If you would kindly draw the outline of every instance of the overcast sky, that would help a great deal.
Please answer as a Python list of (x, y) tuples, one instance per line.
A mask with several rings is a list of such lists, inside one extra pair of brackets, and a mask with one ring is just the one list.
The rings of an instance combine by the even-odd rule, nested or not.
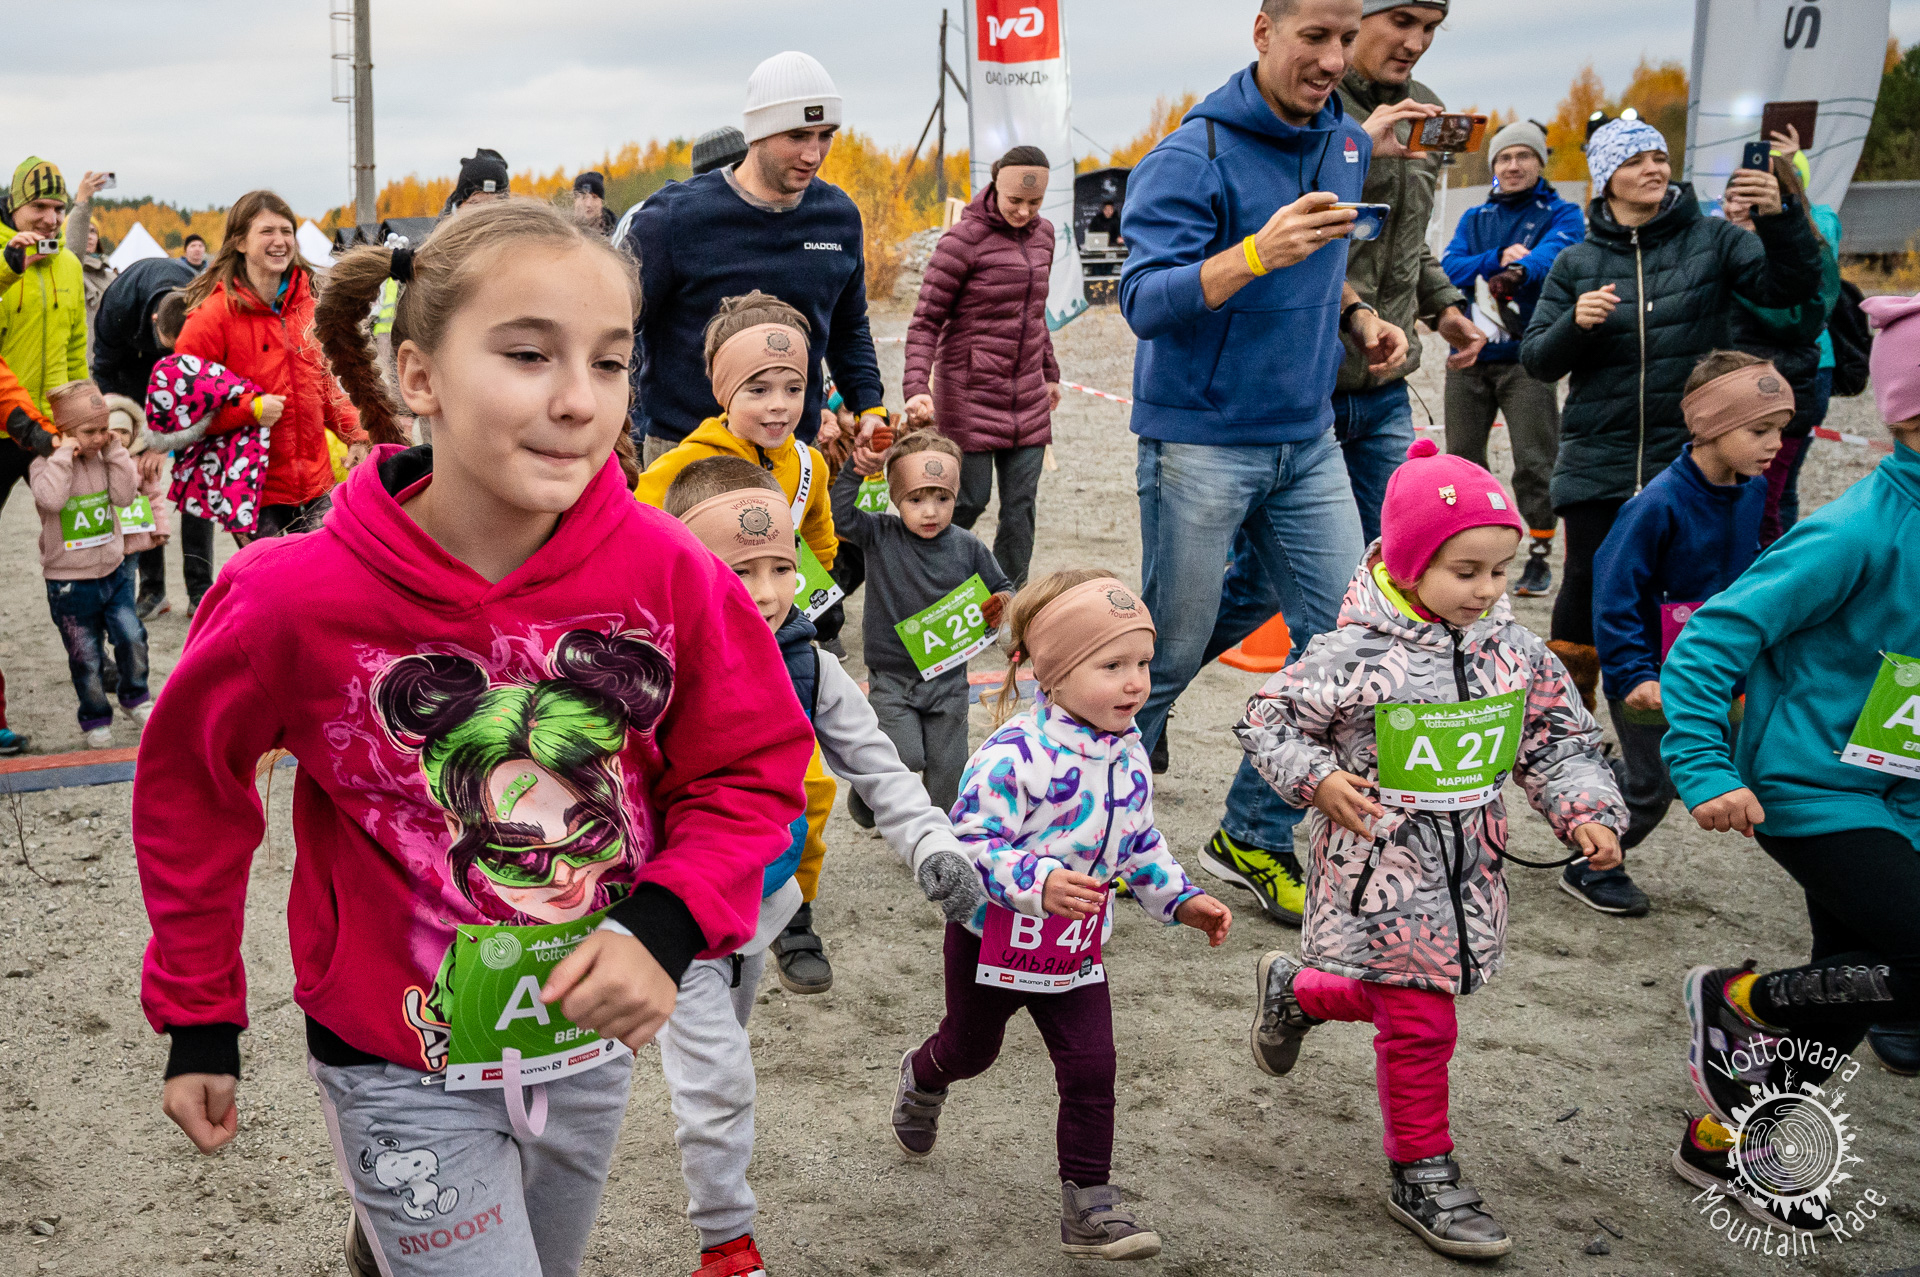
[[(897, 147), (913, 143), (933, 102), (940, 0), (827, 0), (778, 7), (745, 0), (373, 0), (378, 177), (450, 175), (477, 144), (501, 150), (514, 169), (577, 169), (629, 140), (688, 135), (738, 120), (746, 76), (759, 59), (789, 47), (821, 58), (844, 95), (847, 124)], [(51, 158), (75, 177), (86, 167), (117, 171), (120, 195), (149, 195), (195, 206), (224, 205), (251, 186), (271, 185), (309, 217), (348, 199), (347, 107), (331, 102), (328, 11), (352, 0), (77, 0), (60, 25), (85, 31), (81, 40), (8, 65), (7, 141)], [(1461, 0), (1416, 74), (1451, 104), (1509, 109), (1546, 119), (1581, 63), (1591, 59), (1610, 90), (1620, 88), (1640, 56), (1688, 60), (1693, 5), (1681, 0)], [(1156, 95), (1208, 91), (1249, 59), (1254, 0), (1065, 0), (1076, 125), (1104, 148), (1139, 132)], [(1893, 31), (1905, 45), (1920, 40), (1920, 0), (1893, 0)], [(965, 109), (950, 101), (951, 146), (965, 146)]]

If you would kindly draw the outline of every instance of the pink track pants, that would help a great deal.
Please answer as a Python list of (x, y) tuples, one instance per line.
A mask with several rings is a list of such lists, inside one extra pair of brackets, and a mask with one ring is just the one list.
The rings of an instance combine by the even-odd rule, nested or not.
[(1448, 1065), (1458, 1037), (1453, 995), (1350, 978), (1309, 968), (1298, 974), (1293, 986), (1296, 998), (1308, 1015), (1327, 1020), (1370, 1022), (1378, 1028), (1375, 1038), (1377, 1092), (1383, 1119), (1385, 1151), (1390, 1160), (1404, 1163), (1452, 1151), (1448, 1118)]

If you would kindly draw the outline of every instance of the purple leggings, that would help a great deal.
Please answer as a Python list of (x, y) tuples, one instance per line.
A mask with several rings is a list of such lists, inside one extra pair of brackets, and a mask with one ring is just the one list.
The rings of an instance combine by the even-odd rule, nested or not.
[(1448, 1118), (1448, 1065), (1457, 1039), (1454, 998), (1444, 993), (1354, 979), (1309, 968), (1295, 979), (1294, 994), (1308, 1015), (1327, 1020), (1371, 1022), (1378, 1028), (1375, 1038), (1377, 1091), (1383, 1118), (1385, 1151), (1391, 1161), (1408, 1162), (1453, 1151)]
[(1109, 992), (1105, 983), (1083, 985), (1063, 993), (1018, 992), (975, 983), (981, 940), (959, 925), (947, 925), (944, 945), (946, 1013), (936, 1033), (911, 1056), (915, 1082), (923, 1089), (938, 1090), (985, 1072), (999, 1055), (1008, 1021), (1023, 1007), (1029, 1011), (1053, 1059), (1060, 1102), (1056, 1134), (1060, 1177), (1083, 1188), (1109, 1183), (1114, 1124), (1116, 1063)]

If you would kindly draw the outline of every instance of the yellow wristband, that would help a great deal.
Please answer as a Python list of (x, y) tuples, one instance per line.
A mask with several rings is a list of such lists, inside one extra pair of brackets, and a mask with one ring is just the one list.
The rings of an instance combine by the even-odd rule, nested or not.
[(254, 396), (251, 402), (251, 412), (257, 423), (262, 420), (264, 403), (262, 396)]
[(864, 410), (859, 414), (860, 416), (873, 415), (879, 415), (884, 416), (888, 414), (887, 408), (883, 405), (868, 408)]
[(1255, 236), (1250, 234), (1242, 241), (1243, 252), (1249, 268), (1256, 277), (1265, 275), (1268, 271), (1259, 258), (1255, 244)]

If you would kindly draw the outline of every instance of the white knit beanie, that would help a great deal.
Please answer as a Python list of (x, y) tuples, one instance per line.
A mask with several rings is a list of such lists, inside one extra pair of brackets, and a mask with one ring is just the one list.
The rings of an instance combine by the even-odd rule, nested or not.
[(1543, 166), (1547, 163), (1549, 149), (1544, 131), (1530, 120), (1514, 120), (1495, 132), (1487, 145), (1486, 154), (1489, 163), (1504, 150), (1514, 146), (1524, 146), (1534, 151)]
[(748, 79), (747, 99), (743, 114), (743, 134), (749, 144), (773, 135), (795, 129), (841, 124), (842, 100), (825, 68), (812, 55), (790, 50), (767, 59), (757, 66)]

